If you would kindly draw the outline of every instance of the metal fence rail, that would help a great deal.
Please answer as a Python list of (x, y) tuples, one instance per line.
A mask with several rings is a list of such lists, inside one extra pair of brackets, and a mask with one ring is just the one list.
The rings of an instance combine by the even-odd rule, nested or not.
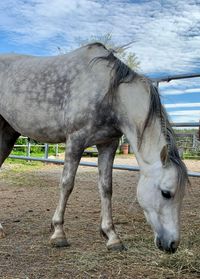
[(177, 75), (169, 76), (158, 78), (152, 78), (150, 79), (154, 82), (160, 83), (161, 82), (169, 82), (173, 80), (183, 79), (194, 78), (200, 77), (200, 73), (197, 73), (193, 74), (189, 74)]
[[(64, 164), (64, 160), (52, 159), (39, 158), (35, 157), (20, 156), (14, 155), (12, 155), (8, 158), (17, 159), (32, 161), (39, 161), (49, 163), (60, 164)], [(117, 164), (113, 164), (113, 169), (122, 170), (134, 171), (138, 171), (141, 169), (137, 166), (134, 166)], [(94, 167), (98, 167), (98, 164), (93, 162), (84, 162), (82, 161), (78, 164), (81, 166)], [(188, 174), (191, 177), (200, 177), (200, 173), (196, 172), (193, 172), (189, 171)]]

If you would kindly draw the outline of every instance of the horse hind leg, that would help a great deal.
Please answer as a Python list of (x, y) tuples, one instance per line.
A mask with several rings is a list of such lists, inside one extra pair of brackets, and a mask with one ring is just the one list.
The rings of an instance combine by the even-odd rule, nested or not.
[(97, 145), (99, 155), (98, 158), (99, 177), (99, 181), (98, 185), (101, 199), (101, 225), (100, 229), (101, 235), (107, 239), (107, 246), (108, 250), (116, 250), (121, 251), (125, 249), (120, 239), (116, 234), (113, 222), (112, 215), (112, 206), (111, 202), (112, 194), (112, 170), (113, 162), (116, 150), (118, 146), (119, 140), (115, 140), (105, 144)]
[(0, 167), (1, 167), (6, 158), (7, 158), (12, 150), (17, 139), (17, 138), (21, 135), (17, 132), (6, 122), (0, 114)]
[[(0, 116), (0, 167), (1, 167), (3, 163), (10, 153), (16, 141), (20, 134), (15, 131), (3, 118), (3, 117)], [(5, 233), (1, 224), (0, 222), (0, 238), (1, 238), (5, 237)]]

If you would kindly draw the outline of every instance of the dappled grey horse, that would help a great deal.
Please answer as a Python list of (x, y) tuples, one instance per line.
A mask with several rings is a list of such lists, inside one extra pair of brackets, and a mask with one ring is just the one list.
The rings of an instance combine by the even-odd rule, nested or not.
[[(75, 176), (84, 148), (96, 144), (98, 149), (99, 187), (101, 202), (101, 234), (106, 237), (108, 249), (122, 249), (123, 245), (115, 230), (113, 222), (111, 201), (112, 191), (112, 167), (115, 154), (121, 135), (125, 134), (133, 149), (140, 167), (140, 178), (137, 191), (138, 200), (154, 232), (156, 245), (162, 250), (173, 252), (177, 249), (180, 238), (180, 210), (187, 178), (186, 169), (179, 156), (174, 141), (173, 133), (166, 114), (161, 104), (158, 91), (149, 80), (133, 71), (100, 43), (93, 43), (80, 48), (68, 54), (54, 57), (36, 57), (20, 55), (0, 55), (0, 166), (4, 161), (11, 151), (17, 138), (22, 135), (41, 142), (57, 143), (66, 142), (66, 153), (64, 167), (60, 185), (60, 196), (57, 208), (52, 220), (53, 234), (51, 238), (52, 245), (59, 246), (67, 246), (68, 242), (63, 229), (65, 208), (69, 197), (73, 189)], [(0, 224), (0, 237), (6, 236)]]

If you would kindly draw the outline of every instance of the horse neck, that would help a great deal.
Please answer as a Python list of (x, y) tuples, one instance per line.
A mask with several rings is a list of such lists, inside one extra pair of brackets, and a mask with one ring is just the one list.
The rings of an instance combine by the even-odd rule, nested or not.
[(124, 132), (129, 141), (132, 148), (137, 159), (139, 165), (141, 169), (151, 171), (151, 166), (152, 168), (156, 167), (161, 166), (160, 154), (163, 147), (166, 143), (164, 136), (161, 131), (160, 125), (158, 121), (155, 121), (151, 126), (147, 128), (142, 139), (138, 136), (138, 129), (132, 125), (132, 126), (124, 128)]
[(147, 116), (149, 108), (149, 95), (148, 91), (146, 87), (140, 80), (138, 82), (137, 79), (133, 86), (132, 84), (123, 84), (120, 88), (118, 92), (118, 114), (120, 117), (121, 129), (122, 133), (126, 136), (132, 148), (137, 159), (139, 165), (141, 169), (147, 169), (151, 166), (157, 165), (161, 166), (160, 154), (163, 147), (166, 143), (165, 137), (161, 130), (161, 124), (159, 119), (153, 120), (151, 124), (146, 128), (144, 133), (142, 139), (140, 138), (145, 120)]

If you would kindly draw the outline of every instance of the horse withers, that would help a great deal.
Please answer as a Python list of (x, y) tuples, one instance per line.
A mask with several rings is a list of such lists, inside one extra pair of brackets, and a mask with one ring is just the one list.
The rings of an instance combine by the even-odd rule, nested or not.
[[(180, 213), (187, 177), (187, 171), (179, 156), (175, 143), (174, 136), (166, 113), (161, 104), (158, 91), (149, 80), (133, 71), (103, 45), (99, 43), (93, 43), (80, 48), (68, 54), (54, 57), (38, 57), (18, 55), (0, 55), (0, 164), (1, 166), (13, 148), (15, 141), (21, 134), (41, 142), (57, 143), (66, 142), (66, 154), (60, 186), (60, 195), (59, 202), (52, 220), (53, 234), (51, 238), (51, 244), (58, 247), (69, 245), (63, 227), (66, 204), (74, 185), (74, 179), (84, 149), (92, 145), (96, 145), (99, 153), (98, 161), (99, 175), (98, 185), (101, 199), (101, 232), (107, 238), (107, 249), (123, 249), (123, 245), (115, 230), (113, 222), (111, 201), (112, 193), (112, 167), (115, 154), (121, 135), (125, 134), (128, 139), (135, 154), (140, 168), (140, 178), (137, 190), (138, 201), (143, 209), (147, 220), (150, 224), (154, 232), (156, 245), (159, 249), (169, 252), (175, 252), (179, 244), (180, 238)], [(2, 226), (0, 226), (0, 238), (5, 236)]]

